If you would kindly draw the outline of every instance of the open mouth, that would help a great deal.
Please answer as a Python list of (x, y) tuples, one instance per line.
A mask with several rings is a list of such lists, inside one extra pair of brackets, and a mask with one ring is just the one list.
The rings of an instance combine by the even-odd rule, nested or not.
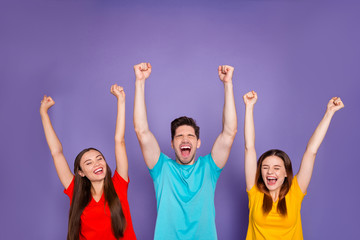
[(267, 184), (269, 185), (273, 185), (277, 182), (277, 178), (273, 177), (269, 177), (265, 178), (267, 179)]
[(191, 146), (189, 145), (183, 145), (181, 146), (180, 147), (181, 155), (184, 157), (188, 157), (190, 154), (191, 150)]
[(96, 169), (95, 168), (94, 174), (99, 175), (103, 173), (103, 168), (101, 167)]

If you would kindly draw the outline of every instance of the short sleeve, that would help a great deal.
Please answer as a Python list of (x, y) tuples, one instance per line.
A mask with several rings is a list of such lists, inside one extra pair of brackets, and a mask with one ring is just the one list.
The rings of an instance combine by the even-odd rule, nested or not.
[(304, 193), (303, 193), (299, 185), (297, 180), (297, 176), (296, 175), (293, 179), (292, 185), (290, 189), (290, 190), (294, 192), (294, 193), (297, 197), (301, 198), (301, 200), (304, 198), (307, 193), (308, 192)]
[(209, 154), (204, 157), (208, 162), (209, 162), (211, 170), (213, 176), (215, 181), (217, 181), (219, 177), (221, 172), (222, 172), (222, 168), (219, 168), (214, 161), (211, 155), (212, 154)]
[(250, 209), (252, 205), (254, 200), (257, 193), (259, 193), (259, 190), (258, 190), (256, 185), (254, 185), (250, 190), (246, 190), (246, 191), (248, 195), (249, 203), (249, 207), (248, 205), (249, 209)]
[(169, 159), (170, 158), (161, 152), (158, 160), (154, 167), (151, 169), (149, 169), (150, 174), (154, 181), (159, 175), (160, 175), (162, 167), (164, 163), (165, 159)]
[(73, 195), (74, 185), (74, 181), (75, 177), (74, 176), (70, 184), (67, 189), (64, 189), (64, 193), (70, 198), (70, 202), (71, 202)]
[(120, 195), (126, 198), (127, 198), (127, 195), (128, 185), (130, 181), (130, 178), (128, 178), (128, 181), (127, 181), (121, 177), (117, 171), (115, 169), (115, 171), (114, 175), (112, 179), (114, 186), (115, 189), (118, 195)]

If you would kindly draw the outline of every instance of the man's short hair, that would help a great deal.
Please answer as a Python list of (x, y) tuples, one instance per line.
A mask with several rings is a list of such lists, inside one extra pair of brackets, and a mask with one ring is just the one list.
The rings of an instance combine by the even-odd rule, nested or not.
[(199, 139), (200, 129), (197, 125), (194, 119), (184, 116), (177, 118), (172, 121), (171, 124), (171, 139), (173, 140), (175, 135), (176, 129), (181, 126), (186, 125), (190, 126), (194, 128), (195, 134), (197, 138), (198, 139)]

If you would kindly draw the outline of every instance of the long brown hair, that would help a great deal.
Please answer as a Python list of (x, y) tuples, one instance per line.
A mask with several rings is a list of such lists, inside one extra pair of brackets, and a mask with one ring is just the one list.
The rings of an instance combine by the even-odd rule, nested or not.
[(262, 164), (265, 159), (270, 156), (276, 156), (283, 160), (287, 176), (284, 181), (281, 187), (279, 194), (279, 201), (277, 207), (277, 211), (283, 216), (287, 216), (287, 210), (285, 197), (289, 190), (291, 186), (293, 178), (293, 174), (291, 161), (288, 155), (284, 152), (280, 150), (276, 149), (272, 149), (262, 154), (259, 159), (257, 163), (257, 170), (255, 180), (256, 178), (256, 185), (259, 190), (264, 193), (264, 196), (262, 208), (264, 214), (268, 214), (272, 208), (273, 201), (268, 189), (265, 184), (261, 174), (261, 170)]
[[(74, 188), (72, 200), (70, 208), (69, 216), (68, 231), (67, 240), (78, 240), (80, 231), (81, 223), (81, 217), (82, 213), (85, 208), (90, 202), (92, 197), (91, 192), (91, 182), (87, 177), (83, 177), (78, 174), (79, 170), (81, 170), (80, 161), (83, 155), (90, 150), (94, 150), (99, 152), (102, 156), (105, 159), (102, 153), (98, 150), (94, 148), (88, 148), (81, 151), (77, 156), (74, 163), (74, 172), (75, 176), (74, 183)], [(107, 172), (104, 181), (104, 191), (105, 201), (108, 205), (111, 213), (111, 222), (113, 234), (117, 238), (123, 237), (126, 225), (126, 221), (121, 205), (120, 201), (116, 193), (111, 177), (111, 170), (107, 163), (106, 164)]]

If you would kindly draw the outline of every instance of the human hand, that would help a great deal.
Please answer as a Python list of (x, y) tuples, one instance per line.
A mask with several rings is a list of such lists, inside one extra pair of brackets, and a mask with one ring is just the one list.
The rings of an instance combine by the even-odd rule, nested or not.
[(257, 93), (255, 91), (251, 91), (247, 93), (243, 96), (243, 99), (246, 106), (255, 105), (255, 104), (257, 101)]
[(218, 72), (220, 80), (224, 83), (230, 82), (232, 81), (233, 71), (234, 73), (234, 68), (231, 66), (227, 65), (223, 65), (218, 67)]
[(52, 107), (55, 103), (55, 101), (49, 96), (44, 95), (43, 99), (41, 101), (40, 110), (40, 114), (45, 113), (47, 113), (48, 109)]
[(327, 111), (334, 113), (339, 110), (343, 108), (344, 106), (344, 105), (341, 99), (339, 98), (341, 97), (335, 97), (331, 98), (327, 105)]
[(119, 101), (123, 101), (121, 102), (125, 101), (125, 93), (123, 89), (123, 87), (116, 85), (118, 84), (113, 84), (115, 85), (112, 85), (110, 91), (118, 100)]
[(134, 69), (136, 80), (145, 80), (149, 77), (151, 73), (152, 67), (150, 63), (139, 63), (141, 64), (134, 65)]

